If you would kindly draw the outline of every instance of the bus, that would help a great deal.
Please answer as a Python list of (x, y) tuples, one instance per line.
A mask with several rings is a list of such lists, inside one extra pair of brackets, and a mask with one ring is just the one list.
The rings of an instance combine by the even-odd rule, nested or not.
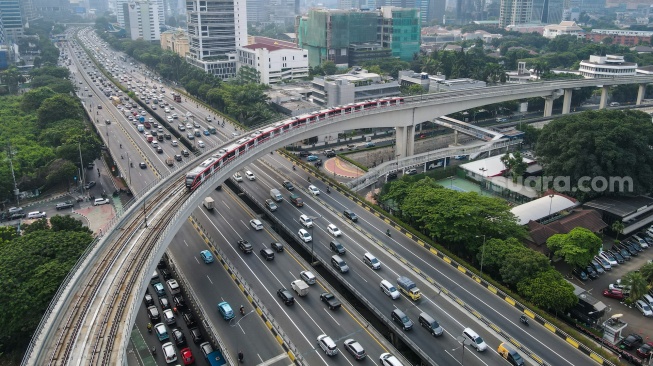
[(181, 97), (179, 93), (173, 93), (173, 98), (175, 102), (181, 102)]

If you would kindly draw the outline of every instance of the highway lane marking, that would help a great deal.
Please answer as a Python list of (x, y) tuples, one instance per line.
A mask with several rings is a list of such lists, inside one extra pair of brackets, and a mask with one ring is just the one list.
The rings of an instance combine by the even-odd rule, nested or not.
[(214, 284), (210, 278), (208, 274), (206, 276), (209, 281), (210, 281), (212, 285)]
[(326, 308), (323, 308), (323, 311), (329, 315), (329, 317), (331, 317), (334, 322), (339, 326), (341, 326), (339, 322), (333, 317), (328, 309), (328, 307), (324, 307)]
[(251, 228), (250, 226), (246, 224), (243, 220), (238, 220), (247, 228), (245, 229), (250, 230)]
[(194, 257), (194, 258), (198, 264), (200, 264), (199, 259), (198, 261), (197, 257)]
[[(285, 353), (283, 353), (279, 355), (267, 360), (268, 361), (263, 361), (261, 358), (261, 363), (260, 363), (256, 366), (267, 366), (277, 362), (278, 361), (287, 358), (287, 354)], [(259, 357), (260, 359), (260, 354)]]
[(186, 246), (189, 247), (189, 246), (185, 239), (183, 241)]

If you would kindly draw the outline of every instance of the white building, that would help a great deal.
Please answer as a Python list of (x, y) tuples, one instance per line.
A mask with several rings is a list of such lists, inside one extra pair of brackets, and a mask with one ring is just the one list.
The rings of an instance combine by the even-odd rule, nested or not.
[(591, 55), (589, 60), (584, 60), (580, 62), (579, 72), (586, 78), (608, 78), (628, 76), (633, 76), (636, 74), (637, 64), (625, 61), (623, 56), (615, 55), (597, 56)]
[(380, 75), (373, 73), (368, 73), (367, 70), (358, 70), (347, 74), (335, 75), (314, 78), (311, 84), (312, 94), (312, 101), (317, 104), (328, 107), (342, 105), (367, 100), (400, 95), (400, 87), (397, 81), (384, 80)]
[(584, 30), (580, 27), (573, 21), (563, 21), (557, 25), (548, 25), (544, 27), (543, 36), (546, 38), (552, 39), (562, 35), (573, 35), (579, 38), (584, 37)]
[(246, 0), (187, 0), (186, 4), (188, 33), (190, 45), (190, 50), (186, 60), (191, 64), (223, 79), (231, 78), (236, 75), (237, 48), (247, 44), (247, 21)]
[(276, 84), (280, 82), (299, 79), (308, 77), (309, 70), (308, 59), (308, 50), (288, 46), (280, 43), (274, 44), (268, 44), (256, 43), (246, 46), (238, 47), (238, 70), (244, 67), (255, 72), (253, 76), (254, 81), (263, 84)]
[(149, 42), (160, 41), (159, 7), (156, 3), (145, 0), (139, 1), (132, 1), (128, 3), (123, 3), (123, 11), (125, 23), (125, 29), (127, 34), (130, 39), (135, 40), (141, 39)]

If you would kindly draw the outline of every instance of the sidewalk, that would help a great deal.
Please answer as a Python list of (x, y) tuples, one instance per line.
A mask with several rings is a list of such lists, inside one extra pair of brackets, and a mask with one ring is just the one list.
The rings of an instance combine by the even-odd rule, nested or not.
[(113, 206), (108, 204), (103, 205), (86, 207), (77, 209), (73, 213), (84, 217), (90, 230), (95, 234), (99, 234), (100, 235), (104, 233), (112, 219), (116, 216), (116, 212)]
[(348, 162), (337, 157), (328, 159), (323, 163), (323, 167), (326, 172), (335, 176), (351, 179), (353, 179), (365, 174), (365, 171), (354, 165)]

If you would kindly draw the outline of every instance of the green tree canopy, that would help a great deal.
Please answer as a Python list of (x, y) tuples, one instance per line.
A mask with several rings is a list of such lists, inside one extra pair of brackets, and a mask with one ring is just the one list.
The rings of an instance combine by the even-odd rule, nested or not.
[(592, 259), (602, 246), (601, 239), (589, 230), (581, 227), (573, 228), (568, 234), (555, 234), (548, 239), (546, 244), (553, 254), (564, 259), (566, 263), (574, 267), (586, 266)]
[(518, 283), (517, 287), (519, 292), (527, 299), (536, 305), (548, 311), (558, 312), (562, 312), (573, 307), (578, 303), (578, 299), (574, 292), (574, 287), (562, 277), (562, 275), (552, 268), (546, 271), (538, 273), (536, 277), (528, 278)]
[(23, 94), (23, 96), (21, 104), (21, 108), (26, 112), (36, 110), (40, 107), (44, 100), (48, 99), (56, 94), (51, 88), (47, 87), (38, 87), (40, 88), (33, 89)]
[(50, 98), (44, 100), (37, 111), (39, 126), (42, 128), (47, 126), (54, 122), (66, 119), (81, 119), (82, 113), (81, 108), (77, 100), (67, 95), (58, 94)]

